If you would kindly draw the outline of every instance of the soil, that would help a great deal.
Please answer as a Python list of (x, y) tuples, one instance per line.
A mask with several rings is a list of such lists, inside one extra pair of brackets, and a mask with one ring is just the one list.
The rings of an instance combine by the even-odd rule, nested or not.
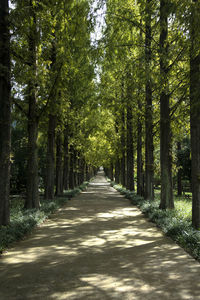
[(122, 300), (131, 299), (131, 300), (200, 299), (200, 264), (191, 257), (181, 248), (165, 235), (153, 224), (146, 219), (137, 208), (131, 205), (129, 201), (112, 188), (106, 180), (103, 172), (99, 172), (86, 191), (71, 200), (67, 204), (40, 227), (36, 228), (31, 236), (20, 242), (1, 256), (0, 263), (0, 300), (48, 299), (71, 300), (96, 300), (118, 299)]

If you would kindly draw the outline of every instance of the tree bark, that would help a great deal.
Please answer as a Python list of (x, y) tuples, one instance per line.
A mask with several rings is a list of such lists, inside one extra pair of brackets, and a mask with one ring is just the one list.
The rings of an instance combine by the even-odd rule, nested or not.
[[(115, 169), (114, 175), (115, 179), (115, 182), (119, 184), (120, 183), (121, 167), (121, 163), (120, 158), (119, 151), (118, 147), (115, 152), (115, 165), (114, 169)], [(116, 134), (119, 134), (119, 121), (117, 117), (116, 116), (115, 123), (115, 130)], [(117, 99), (117, 96), (116, 97)]]
[(152, 0), (146, 0), (146, 11), (145, 30), (146, 28), (145, 37), (145, 67), (146, 79), (145, 88), (146, 92), (145, 119), (145, 176), (145, 199), (152, 200), (154, 199), (154, 160), (153, 153), (154, 149), (153, 142), (153, 127), (152, 104), (152, 100), (151, 65), (152, 56), (151, 49), (151, 43), (152, 39), (151, 34), (151, 4)]
[(74, 183), (74, 150), (72, 144), (70, 147), (70, 162), (69, 177), (69, 187), (70, 189), (74, 189), (75, 184)]
[(122, 186), (125, 186), (126, 184), (126, 158), (125, 153), (126, 155), (125, 134), (125, 120), (124, 107), (122, 107), (121, 118), (122, 123), (121, 128), (121, 156), (122, 154), (121, 163), (121, 182)]
[[(182, 168), (181, 170), (180, 165), (179, 158), (177, 164), (178, 169), (177, 176), (177, 195), (180, 196), (182, 195)], [(181, 142), (177, 142), (177, 151), (178, 153), (181, 149)]]
[(168, 71), (168, 10), (168, 0), (160, 0), (160, 71), (161, 83), (160, 106), (160, 152), (161, 174), (161, 198), (160, 207), (161, 209), (174, 208), (173, 194), (172, 177), (172, 169), (171, 146), (171, 139), (170, 116), (169, 96)]
[(44, 194), (45, 199), (53, 199), (54, 197), (55, 176), (55, 137), (56, 121), (56, 117), (53, 115), (49, 114), (48, 133), (47, 153), (46, 175), (45, 186), (45, 196)]
[(80, 159), (80, 184), (82, 184), (85, 180), (85, 160), (82, 156)]
[(74, 155), (73, 153), (74, 162), (73, 160), (74, 168), (73, 166), (74, 181), (74, 185), (75, 187), (78, 186), (78, 155), (76, 150), (74, 148)]
[(77, 161), (77, 166), (78, 166), (77, 171), (78, 175), (77, 173), (78, 181), (78, 187), (81, 183), (81, 162), (80, 153), (79, 153)]
[(191, 40), (190, 67), (190, 115), (191, 137), (191, 162), (192, 202), (192, 223), (195, 229), (200, 229), (200, 87), (200, 55), (199, 51), (200, 43), (200, 37), (199, 30), (200, 22), (199, 18), (200, 10), (200, 5), (199, 1), (194, 1), (191, 5), (191, 13), (190, 36)]
[[(50, 98), (50, 100), (49, 104), (50, 110), (48, 117), (48, 131), (47, 152), (47, 156), (46, 171), (45, 192), (45, 196), (44, 194), (45, 199), (53, 199), (54, 197), (55, 175), (55, 141), (56, 119), (56, 115), (53, 110), (54, 108), (55, 102), (54, 104), (55, 99), (58, 99), (57, 92), (57, 87), (55, 87), (53, 92)], [(54, 37), (51, 43), (51, 74), (54, 76), (56, 60), (56, 51), (55, 38), (55, 34)]]
[(115, 163), (115, 182), (118, 183), (119, 183), (120, 175), (120, 161), (118, 157), (117, 156)]
[(9, 22), (9, 8), (8, 1), (2, 0), (0, 3), (0, 225), (8, 225), (10, 221), (9, 202), (10, 178), (10, 109), (11, 105), (10, 100), (10, 45)]
[[(142, 152), (142, 127), (141, 116), (139, 115), (137, 122), (137, 194), (141, 196), (144, 196), (144, 191), (143, 178), (144, 174), (143, 169)], [(138, 109), (140, 112), (142, 108), (141, 103), (142, 102), (138, 101)]]
[(85, 164), (84, 158), (82, 156), (80, 152), (78, 155), (78, 185), (80, 185), (84, 182), (84, 178)]
[(133, 126), (132, 122), (133, 122), (132, 108), (130, 104), (128, 102), (127, 104), (127, 148), (126, 146), (127, 152), (127, 183), (126, 185), (127, 189), (132, 190), (130, 191), (134, 190), (134, 158), (133, 139)]
[(63, 146), (61, 133), (60, 131), (57, 135), (56, 142), (56, 196), (62, 196), (63, 194)]
[(113, 163), (111, 161), (110, 166), (110, 178), (112, 182), (114, 179), (113, 167)]
[(90, 180), (90, 176), (89, 167), (87, 163), (85, 167), (86, 171), (85, 169), (86, 175), (86, 181), (89, 181)]
[(28, 92), (27, 99), (28, 97), (28, 107), (29, 105), (28, 114), (28, 146), (27, 169), (27, 186), (26, 190), (27, 196), (25, 202), (25, 208), (29, 209), (34, 208), (38, 209), (40, 205), (39, 201), (38, 182), (38, 153), (37, 149), (38, 129), (38, 121), (39, 123), (37, 112), (36, 84), (36, 68), (37, 70), (36, 61), (36, 48), (37, 28), (35, 10), (33, 6), (32, 0), (30, 0), (29, 2), (30, 20), (31, 18), (30, 25), (30, 30), (28, 44), (29, 42), (29, 61), (32, 78), (29, 78), (27, 90)]
[(64, 190), (67, 190), (69, 187), (69, 141), (68, 132), (68, 128), (67, 125), (64, 131), (64, 165), (63, 178), (63, 182)]

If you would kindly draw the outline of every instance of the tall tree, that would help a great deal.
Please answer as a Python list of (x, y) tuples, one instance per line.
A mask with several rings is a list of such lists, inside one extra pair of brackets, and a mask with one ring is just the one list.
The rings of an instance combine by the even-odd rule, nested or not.
[[(124, 98), (122, 102), (121, 115), (121, 148), (121, 179), (121, 183), (124, 187), (126, 184), (126, 156), (125, 135), (125, 121), (124, 104)], [(124, 95), (121, 96), (124, 97)]]
[(56, 196), (61, 196), (63, 193), (63, 150), (61, 130), (57, 132), (56, 141), (56, 192)]
[(177, 177), (177, 195), (180, 196), (182, 195), (182, 169), (180, 167), (180, 163), (179, 154), (181, 150), (181, 143), (179, 140), (177, 143), (177, 164), (178, 168)]
[[(143, 106), (143, 101), (142, 99), (144, 98), (142, 93), (141, 92), (143, 88), (143, 80), (140, 79), (143, 78), (144, 67), (143, 69), (143, 60), (144, 54), (142, 50), (140, 48), (139, 55), (139, 63), (136, 72), (138, 80), (137, 81), (137, 133), (137, 194), (141, 196), (144, 196), (144, 181), (143, 160), (142, 150), (143, 146), (143, 113), (144, 115)], [(142, 46), (143, 42), (143, 36), (142, 27), (140, 28), (139, 37), (139, 42)], [(140, 25), (142, 26), (142, 18), (140, 21)], [(148, 76), (144, 79), (146, 79), (146, 84), (147, 82)], [(146, 75), (146, 71), (145, 69), (145, 73)]]
[(169, 4), (168, 0), (160, 0), (160, 50), (160, 72), (161, 82), (160, 105), (160, 153), (161, 175), (161, 197), (160, 208), (163, 209), (170, 208), (174, 208), (173, 196), (172, 177), (171, 139), (170, 117), (169, 92), (169, 82), (168, 75), (169, 77), (168, 54), (168, 22), (169, 8)]
[(0, 3), (0, 225), (7, 225), (9, 222), (9, 198), (10, 176), (10, 104), (10, 45), (9, 22), (9, 6), (7, 0), (1, 0)]
[[(144, 196), (144, 183), (143, 176), (144, 176), (143, 172), (143, 168), (142, 151), (142, 126), (141, 115), (139, 112), (137, 122), (137, 194), (141, 196)], [(138, 109), (140, 113), (142, 109), (142, 104), (140, 100), (141, 99), (138, 99)], [(137, 96), (139, 97), (139, 95)]]
[(193, 197), (192, 206), (192, 223), (195, 228), (200, 229), (200, 87), (200, 54), (199, 50), (200, 42), (200, 36), (199, 32), (200, 28), (200, 22), (199, 18), (200, 12), (200, 5), (199, 1), (193, 0), (191, 4), (190, 35), (191, 40), (190, 63), (190, 111), (191, 133), (191, 148), (192, 164), (191, 168), (192, 178), (192, 199)]
[(127, 181), (126, 185), (129, 190), (134, 190), (134, 158), (133, 139), (133, 118), (132, 99), (132, 88), (131, 84), (132, 82), (131, 77), (131, 73), (128, 72), (127, 78), (128, 76), (127, 91), (127, 125), (127, 145), (126, 149), (127, 153)]
[(32, 0), (29, 0), (29, 11), (30, 25), (28, 38), (29, 56), (28, 54), (29, 66), (29, 71), (31, 75), (28, 80), (27, 85), (28, 112), (28, 148), (27, 171), (27, 195), (25, 203), (25, 208), (39, 208), (38, 178), (38, 153), (37, 149), (38, 129), (38, 122), (39, 124), (37, 105), (36, 85), (37, 71), (37, 56), (36, 52), (37, 44), (37, 28), (36, 11), (35, 13), (36, 8)]
[(152, 80), (151, 67), (152, 53), (151, 46), (152, 40), (151, 25), (152, 11), (151, 7), (152, 3), (152, 0), (146, 0), (146, 4), (145, 11), (146, 9), (145, 24), (145, 72), (146, 76), (145, 89), (146, 94), (145, 117), (145, 198), (151, 200), (154, 198), (154, 185), (153, 181), (154, 173), (154, 162), (153, 153), (154, 149), (153, 142), (153, 126), (152, 103)]
[(72, 144), (70, 146), (70, 155), (69, 170), (69, 188), (72, 189), (75, 187), (74, 176), (74, 148)]
[(47, 162), (46, 169), (45, 188), (45, 193), (44, 195), (45, 199), (52, 199), (54, 198), (54, 194), (55, 174), (55, 138), (56, 120), (56, 116), (51, 114), (49, 114), (48, 129), (48, 133), (47, 152)]
[[(58, 94), (56, 90), (57, 90), (57, 85), (56, 85), (53, 92), (52, 92), (49, 100), (50, 111), (48, 115), (48, 128), (47, 145), (46, 166), (45, 190), (44, 197), (46, 199), (53, 199), (54, 197), (55, 172), (55, 141), (56, 119), (56, 112), (55, 114), (56, 109), (56, 105)], [(56, 39), (54, 35), (54, 38), (52, 42), (51, 57), (51, 73), (53, 73), (53, 77), (56, 70)]]

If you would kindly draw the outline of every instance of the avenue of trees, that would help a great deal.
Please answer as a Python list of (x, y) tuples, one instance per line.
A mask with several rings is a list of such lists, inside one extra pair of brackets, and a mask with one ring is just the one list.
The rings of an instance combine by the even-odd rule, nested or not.
[[(146, 0), (68, 1), (12, 0), (12, 9), (8, 10), (8, 0), (0, 0), (0, 225), (9, 225), (9, 193), (25, 193), (25, 208), (40, 208), (39, 192), (43, 192), (45, 199), (53, 199), (54, 195), (62, 195), (65, 190), (73, 188), (92, 176), (99, 166), (104, 166), (108, 176), (130, 190), (136, 190), (137, 194), (150, 201), (154, 199), (154, 187), (161, 184), (160, 209), (174, 209), (173, 191), (176, 187), (178, 195), (182, 195), (184, 182), (192, 192), (192, 223), (195, 228), (200, 229), (200, 17), (200, 2), (193, 0)], [(91, 43), (91, 35), (95, 27), (95, 8), (100, 8), (104, 15), (103, 33), (99, 40)]]
[(161, 185), (160, 209), (174, 208), (173, 189), (177, 189), (178, 195), (181, 195), (186, 184), (188, 190), (192, 189), (192, 223), (195, 228), (200, 228), (200, 219), (199, 215), (200, 203), (200, 182), (199, 178), (200, 170), (200, 137), (199, 133), (200, 119), (199, 57), (200, 45), (199, 29), (200, 25), (200, 1), (173, 1), (163, 0), (157, 1), (151, 0), (141, 1), (118, 1), (110, 0), (105, 2), (107, 8), (105, 20), (106, 24), (103, 38), (101, 42), (102, 54), (100, 92), (104, 106), (112, 111), (115, 121), (116, 137), (114, 151), (106, 170), (109, 176), (129, 189), (134, 190), (134, 178), (138, 186), (136, 188), (137, 194), (143, 196), (148, 200), (154, 200), (154, 188), (157, 183)]
[(34, 208), (39, 209), (40, 205), (39, 191), (42, 191), (46, 199), (52, 199), (56, 193), (57, 197), (62, 195), (64, 190), (71, 189), (81, 184), (84, 180), (89, 179), (96, 170), (90, 159), (90, 141), (89, 137), (92, 133), (98, 118), (95, 101), (94, 67), (95, 61), (94, 52), (90, 43), (90, 33), (94, 26), (91, 14), (89, 1), (57, 1), (41, 1), (27, 0), (12, 1), (12, 8), (8, 11), (8, 1), (2, 0), (0, 4), (0, 104), (0, 195), (0, 224), (5, 225), (9, 223), (9, 193), (20, 193), (25, 195), (25, 209)]

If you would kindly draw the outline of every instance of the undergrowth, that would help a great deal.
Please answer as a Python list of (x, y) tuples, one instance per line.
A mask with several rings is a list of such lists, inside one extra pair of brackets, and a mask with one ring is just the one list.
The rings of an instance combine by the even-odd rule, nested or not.
[(0, 253), (2, 253), (8, 246), (14, 242), (23, 238), (27, 234), (31, 232), (35, 226), (40, 224), (54, 212), (62, 206), (73, 197), (80, 193), (82, 191), (86, 189), (88, 182), (85, 182), (78, 187), (72, 190), (65, 191), (63, 196), (54, 198), (54, 200), (45, 200), (41, 199), (41, 205), (40, 210), (33, 209), (23, 210), (24, 204), (24, 199), (17, 197), (12, 199), (11, 201), (10, 224), (7, 226), (0, 226)]
[(138, 206), (143, 213), (153, 222), (157, 224), (157, 226), (161, 228), (164, 233), (171, 238), (188, 252), (196, 259), (200, 262), (200, 231), (196, 230), (192, 227), (192, 207), (191, 200), (185, 199), (175, 198), (175, 209), (173, 210), (168, 209), (164, 210), (159, 209), (159, 195), (156, 196), (154, 201), (146, 201), (143, 197), (139, 196), (134, 192), (129, 191), (120, 185), (111, 182), (111, 185), (118, 191), (131, 201), (132, 204)]

